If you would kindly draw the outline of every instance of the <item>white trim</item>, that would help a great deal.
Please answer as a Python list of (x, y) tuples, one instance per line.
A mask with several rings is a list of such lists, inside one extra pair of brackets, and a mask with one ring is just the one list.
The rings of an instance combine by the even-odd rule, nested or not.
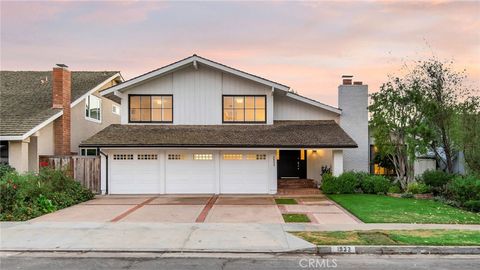
[[(75, 101), (71, 103), (71, 108), (72, 108), (78, 104), (88, 96), (95, 92), (101, 88), (106, 84), (111, 81), (117, 78), (117, 77), (121, 79), (123, 82), (123, 78), (120, 73), (117, 73), (115, 74), (104, 81), (102, 82), (98, 85), (90, 90), (79, 98), (75, 100)], [(103, 96), (102, 94), (101, 96)]]
[(289, 93), (287, 93), (286, 96), (297, 100), (314, 106), (333, 112), (340, 115), (342, 112), (340, 109), (327, 105), (317, 101), (306, 98), (297, 94)]
[(209, 66), (238, 76), (244, 78), (266, 85), (271, 86), (277, 89), (285, 91), (289, 91), (290, 87), (283, 85), (240, 71), (215, 62), (209, 60), (195, 55), (192, 56), (180, 61), (148, 73), (146, 73), (137, 77), (120, 84), (113, 86), (106, 90), (101, 93), (102, 96), (117, 91), (123, 91), (127, 88), (142, 82), (175, 70), (186, 65), (189, 65), (196, 62), (204, 64)]
[(22, 135), (18, 136), (0, 136), (0, 140), (24, 140), (29, 137), (33, 134), (53, 121), (59, 117), (63, 115), (63, 111), (61, 111), (56, 114), (52, 116), (43, 122), (36, 126), (26, 133)]
[[(97, 123), (102, 123), (103, 114), (102, 107), (103, 109), (102, 101), (103, 101), (101, 97), (98, 97), (94, 95), (89, 95), (88, 98), (93, 97), (99, 100), (100, 119), (93, 118), (89, 116), (85, 115), (84, 114), (85, 120), (86, 120)], [(90, 110), (89, 109), (85, 111), (85, 112)], [(89, 106), (90, 104), (90, 99), (89, 101)], [(85, 99), (86, 100), (87, 96)], [(85, 104), (86, 106), (86, 103)], [(86, 107), (85, 108), (86, 110)]]

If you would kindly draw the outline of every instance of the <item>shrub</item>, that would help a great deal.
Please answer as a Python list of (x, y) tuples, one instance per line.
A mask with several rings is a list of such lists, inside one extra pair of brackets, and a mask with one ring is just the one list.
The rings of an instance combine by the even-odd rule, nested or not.
[(0, 178), (1, 178), (8, 173), (15, 171), (13, 170), (15, 169), (10, 166), (11, 165), (5, 164), (0, 164)]
[(447, 186), (448, 194), (452, 199), (458, 201), (461, 205), (465, 205), (466, 201), (480, 201), (480, 178), (473, 175), (469, 175), (464, 177), (460, 176), (455, 177)]
[(453, 174), (447, 173), (442, 171), (432, 170), (427, 170), (422, 174), (420, 178), (421, 178), (422, 182), (429, 186), (434, 194), (440, 194), (444, 193), (446, 186), (454, 176)]
[(429, 191), (429, 187), (425, 184), (421, 182), (414, 182), (407, 185), (407, 193), (417, 194), (421, 194), (428, 193)]
[(401, 190), (399, 186), (397, 185), (393, 185), (388, 189), (388, 193), (401, 193)]
[(361, 188), (364, 193), (375, 194), (383, 194), (387, 193), (387, 192), (391, 186), (391, 184), (389, 180), (385, 177), (380, 175), (367, 175), (361, 183)]
[(480, 212), (480, 200), (470, 200), (466, 202), (465, 201), (464, 207), (469, 210), (471, 211)]
[(339, 176), (335, 177), (329, 174), (323, 176), (322, 186), (322, 190), (327, 194), (349, 194), (354, 193), (359, 186), (359, 182), (357, 177), (357, 173), (353, 172), (345, 172)]
[(93, 198), (94, 194), (70, 177), (66, 175), (63, 171), (56, 171), (45, 167), (39, 174), (19, 174), (16, 172), (10, 172), (4, 175), (0, 180), (0, 191), (1, 195), (0, 202), (0, 220), (17, 221), (27, 220), (43, 214), (52, 212)]

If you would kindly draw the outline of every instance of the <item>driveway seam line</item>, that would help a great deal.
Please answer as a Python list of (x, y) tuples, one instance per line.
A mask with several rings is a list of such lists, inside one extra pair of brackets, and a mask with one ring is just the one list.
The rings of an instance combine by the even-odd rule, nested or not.
[(213, 195), (208, 201), (200, 213), (195, 221), (195, 223), (204, 223), (205, 220), (208, 214), (213, 207), (218, 198), (218, 195)]
[(117, 222), (134, 212), (147, 204), (155, 199), (156, 199), (156, 197), (152, 197), (150, 198), (139, 204), (138, 204), (112, 219), (110, 222)]

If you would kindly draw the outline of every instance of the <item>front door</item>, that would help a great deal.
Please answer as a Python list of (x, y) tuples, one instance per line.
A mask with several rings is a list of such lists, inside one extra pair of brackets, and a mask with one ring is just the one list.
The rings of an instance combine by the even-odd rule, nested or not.
[(280, 150), (280, 158), (277, 162), (277, 176), (279, 179), (284, 178), (291, 178), (306, 179), (306, 155), (304, 152), (304, 160), (301, 159), (301, 152), (306, 150)]

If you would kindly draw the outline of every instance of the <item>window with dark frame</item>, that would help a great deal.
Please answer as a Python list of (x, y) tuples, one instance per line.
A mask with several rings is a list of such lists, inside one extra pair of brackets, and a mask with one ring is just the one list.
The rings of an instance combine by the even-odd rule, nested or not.
[(223, 122), (228, 123), (266, 123), (266, 96), (233, 96), (223, 95)]
[(129, 95), (129, 122), (138, 123), (173, 123), (173, 95)]

